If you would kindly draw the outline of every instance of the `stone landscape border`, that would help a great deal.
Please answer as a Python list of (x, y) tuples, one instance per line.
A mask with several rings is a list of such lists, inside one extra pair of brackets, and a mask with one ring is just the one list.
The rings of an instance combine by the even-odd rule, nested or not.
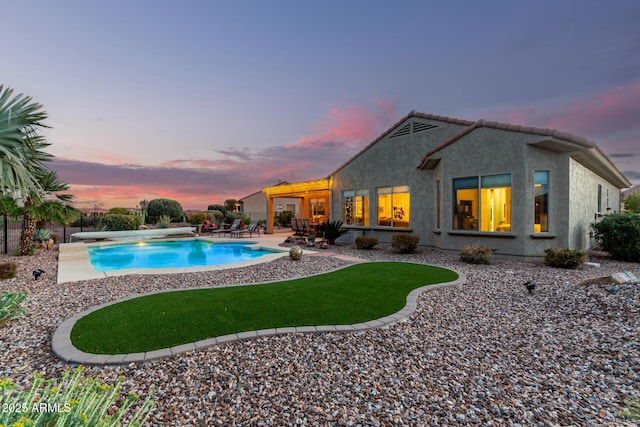
[[(142, 295), (134, 295), (93, 307), (66, 319), (55, 331), (51, 343), (53, 353), (64, 362), (95, 366), (114, 365), (123, 365), (135, 362), (144, 362), (157, 360), (230, 342), (294, 333), (352, 332), (384, 327), (407, 319), (416, 311), (418, 296), (423, 292), (436, 289), (461, 285), (466, 282), (466, 275), (454, 269), (446, 268), (458, 274), (458, 279), (450, 282), (422, 286), (411, 291), (407, 296), (405, 306), (396, 313), (366, 322), (346, 325), (326, 325), (274, 328), (243, 332), (211, 338), (167, 348), (144, 352), (112, 355), (86, 353), (76, 348), (71, 341), (71, 331), (78, 320), (96, 311), (108, 306), (132, 299), (155, 294), (169, 292), (202, 289), (206, 288), (194, 288), (163, 290)], [(233, 286), (250, 286), (273, 283), (272, 281), (252, 284), (232, 285)], [(345, 266), (333, 271), (349, 267)]]

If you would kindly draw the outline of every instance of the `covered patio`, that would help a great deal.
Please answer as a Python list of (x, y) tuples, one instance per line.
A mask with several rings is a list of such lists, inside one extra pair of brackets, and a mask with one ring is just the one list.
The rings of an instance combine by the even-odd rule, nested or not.
[(262, 190), (265, 194), (267, 199), (267, 226), (266, 233), (273, 233), (274, 227), (274, 214), (275, 216), (274, 201), (277, 198), (295, 198), (299, 200), (299, 212), (296, 213), (295, 218), (308, 219), (312, 225), (318, 225), (325, 221), (329, 221), (330, 210), (331, 178), (287, 184), (280, 184), (263, 188)]

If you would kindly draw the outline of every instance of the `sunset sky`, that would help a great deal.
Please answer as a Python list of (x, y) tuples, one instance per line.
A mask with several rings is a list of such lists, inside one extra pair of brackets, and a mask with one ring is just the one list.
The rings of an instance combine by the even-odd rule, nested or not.
[(0, 83), (39, 102), (49, 114), (47, 136), (56, 159), (51, 165), (76, 196), (75, 207), (135, 207), (140, 201), (163, 197), (178, 200), (185, 209), (202, 209), (230, 198), (241, 198), (280, 181), (291, 182), (321, 178), (329, 174), (411, 110), (469, 120), (484, 119), (561, 130), (583, 136), (597, 143), (634, 185), (640, 184), (640, 2), (636, 0), (490, 1), (378, 1), (374, 0), (306, 1), (159, 1), (1, 0), (3, 38)]

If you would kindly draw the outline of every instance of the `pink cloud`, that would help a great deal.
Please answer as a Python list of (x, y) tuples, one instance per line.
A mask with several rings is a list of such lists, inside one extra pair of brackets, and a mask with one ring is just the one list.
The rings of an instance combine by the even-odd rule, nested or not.
[(315, 132), (310, 135), (302, 137), (292, 145), (304, 146), (334, 143), (338, 141), (350, 147), (354, 146), (361, 146), (364, 141), (371, 141), (397, 119), (397, 101), (389, 99), (379, 99), (372, 102), (377, 109), (360, 106), (333, 107), (327, 112), (327, 117), (317, 122), (314, 126)]

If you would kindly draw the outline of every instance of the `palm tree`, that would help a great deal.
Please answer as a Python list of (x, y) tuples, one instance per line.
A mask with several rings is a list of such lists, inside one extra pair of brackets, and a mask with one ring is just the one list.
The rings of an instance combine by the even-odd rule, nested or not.
[(37, 174), (37, 180), (41, 189), (40, 192), (33, 192), (24, 198), (24, 203), (22, 229), (20, 251), (22, 255), (28, 254), (32, 243), (34, 233), (36, 228), (44, 228), (47, 222), (54, 222), (67, 224), (74, 221), (80, 217), (81, 213), (80, 211), (67, 204), (72, 200), (74, 196), (69, 194), (58, 194), (69, 189), (68, 184), (59, 181), (56, 171), (40, 169)]
[(42, 123), (47, 117), (47, 113), (42, 110), (42, 105), (31, 101), (32, 99), (21, 94), (12, 97), (13, 90), (0, 85), (0, 194), (27, 194), (40, 187), (35, 177), (36, 170), (41, 167), (43, 162), (50, 160), (53, 156), (43, 151), (49, 145), (42, 136), (38, 134), (39, 129), (48, 127)]

